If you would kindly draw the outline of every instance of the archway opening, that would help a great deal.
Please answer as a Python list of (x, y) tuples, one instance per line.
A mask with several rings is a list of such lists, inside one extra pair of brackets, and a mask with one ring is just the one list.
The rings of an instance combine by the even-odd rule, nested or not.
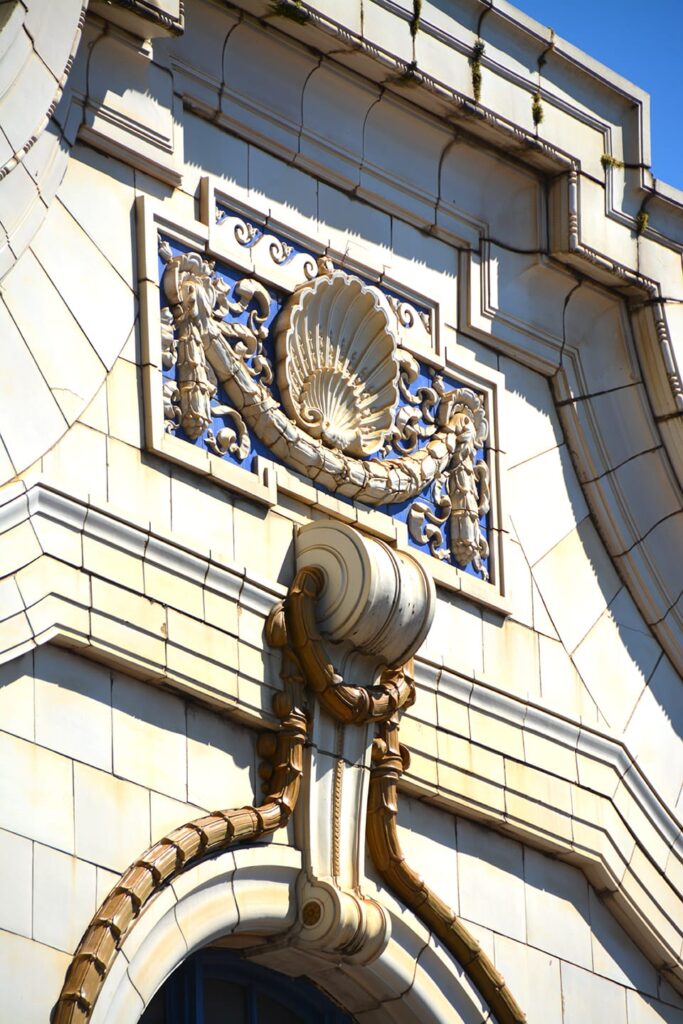
[(342, 1010), (307, 979), (290, 977), (247, 961), (234, 952), (221, 949), (204, 949), (184, 960), (157, 992), (140, 1020), (140, 1024), (354, 1024), (354, 1018)]

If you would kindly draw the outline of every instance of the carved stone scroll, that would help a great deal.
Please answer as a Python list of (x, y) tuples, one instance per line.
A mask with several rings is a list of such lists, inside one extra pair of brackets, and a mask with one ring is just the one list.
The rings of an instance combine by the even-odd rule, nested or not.
[[(440, 558), (471, 566), (486, 578), (488, 546), (479, 522), (489, 509), (488, 469), (481, 456), (489, 430), (482, 398), (466, 387), (449, 388), (440, 374), (433, 374), (432, 385), (415, 387), (419, 367), (409, 352), (399, 349), (388, 319), (390, 308), (377, 289), (321, 260), (317, 276), (305, 279), (285, 302), (273, 327), (275, 374), (265, 344), (272, 297), (263, 285), (248, 277), (237, 282), (233, 301), (228, 298), (228, 285), (214, 270), (214, 265), (195, 252), (174, 256), (165, 242), (159, 250), (166, 264), (161, 286), (171, 306), (161, 316), (164, 366), (175, 366), (177, 386), (164, 394), (167, 429), (181, 428), (191, 441), (205, 434), (209, 450), (243, 459), (250, 450), (244, 437), (251, 431), (275, 457), (328, 491), (376, 507), (413, 501), (408, 521), (411, 537)], [(223, 411), (232, 420), (223, 433), (214, 433), (211, 421)], [(227, 405), (215, 404), (218, 385), (227, 397)], [(276, 377), (281, 401), (271, 385)], [(432, 502), (423, 497), (432, 488)]]

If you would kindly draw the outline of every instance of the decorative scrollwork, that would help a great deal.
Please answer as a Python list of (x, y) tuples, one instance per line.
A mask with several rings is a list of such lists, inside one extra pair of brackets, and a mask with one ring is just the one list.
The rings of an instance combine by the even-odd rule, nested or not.
[(241, 415), (233, 408), (223, 405), (218, 405), (213, 407), (212, 411), (215, 416), (229, 417), (234, 421), (234, 427), (226, 426), (218, 430), (215, 436), (211, 428), (207, 432), (205, 440), (208, 449), (220, 456), (228, 454), (232, 455), (239, 461), (244, 461), (251, 449), (251, 444), (247, 428)]
[[(242, 278), (231, 288), (214, 270), (214, 265), (195, 252), (173, 256), (168, 245), (159, 249), (166, 264), (162, 285), (170, 306), (162, 312), (162, 358), (165, 369), (175, 369), (176, 381), (163, 395), (167, 431), (181, 429), (191, 441), (203, 436), (207, 448), (215, 454), (243, 460), (249, 452), (251, 430), (282, 462), (331, 491), (372, 506), (412, 502), (408, 518), (410, 537), (438, 557), (473, 567), (486, 578), (487, 543), (480, 521), (489, 509), (488, 469), (481, 456), (488, 429), (483, 399), (468, 388), (450, 388), (441, 373), (433, 370), (428, 383), (420, 382), (420, 367), (411, 355), (399, 347), (379, 292), (356, 277), (334, 267), (327, 257), (320, 258), (312, 279), (304, 266), (304, 280), (285, 303), (273, 328), (278, 394), (273, 391), (274, 370), (267, 347), (272, 301), (268, 290), (254, 278)], [(233, 423), (212, 431), (215, 416), (228, 416)], [(400, 304), (404, 323), (416, 314), (408, 304)], [(228, 402), (217, 406), (219, 386)], [(423, 496), (431, 488), (430, 502)]]
[[(452, 556), (458, 564), (465, 566), (470, 563), (486, 579), (488, 575), (482, 561), (490, 554), (488, 544), (481, 531), (480, 519), (490, 508), (490, 495), (487, 464), (476, 460), (478, 450), (482, 449), (488, 432), (484, 408), (480, 398), (471, 390), (463, 388), (440, 396), (440, 403), (450, 403), (450, 411), (441, 415), (448, 415), (457, 440), (454, 452), (446, 470), (435, 479), (432, 492), (435, 511), (421, 501), (414, 503), (409, 513), (408, 524), (412, 538), (419, 544), (428, 544), (432, 553), (442, 559)], [(444, 530), (446, 522), (449, 526), (450, 546), (446, 545)]]

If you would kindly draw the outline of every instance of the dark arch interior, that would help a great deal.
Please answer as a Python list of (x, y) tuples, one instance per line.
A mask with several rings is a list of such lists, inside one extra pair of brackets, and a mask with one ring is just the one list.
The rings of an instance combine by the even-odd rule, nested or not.
[(293, 978), (242, 959), (238, 954), (227, 950), (207, 949), (191, 956), (179, 966), (156, 994), (141, 1018), (140, 1024), (353, 1024), (353, 1018), (341, 1009), (305, 978)]

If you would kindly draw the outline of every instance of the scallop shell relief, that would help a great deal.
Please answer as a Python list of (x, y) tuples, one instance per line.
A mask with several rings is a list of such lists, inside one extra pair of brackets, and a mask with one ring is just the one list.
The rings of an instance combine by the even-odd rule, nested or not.
[(226, 266), (217, 274), (214, 265), (196, 253), (174, 252), (172, 242), (161, 242), (162, 277), (162, 351), (166, 430), (248, 468), (259, 449), (342, 498), (374, 506), (405, 521), (413, 545), (488, 579), (486, 517), (489, 507), (488, 469), (483, 457), (488, 428), (483, 400), (472, 390), (456, 385), (439, 372), (429, 372), (398, 344), (396, 330), (399, 302), (355, 276), (334, 268), (328, 260), (304, 262), (304, 281), (289, 297), (272, 293), (259, 281), (243, 277)]

